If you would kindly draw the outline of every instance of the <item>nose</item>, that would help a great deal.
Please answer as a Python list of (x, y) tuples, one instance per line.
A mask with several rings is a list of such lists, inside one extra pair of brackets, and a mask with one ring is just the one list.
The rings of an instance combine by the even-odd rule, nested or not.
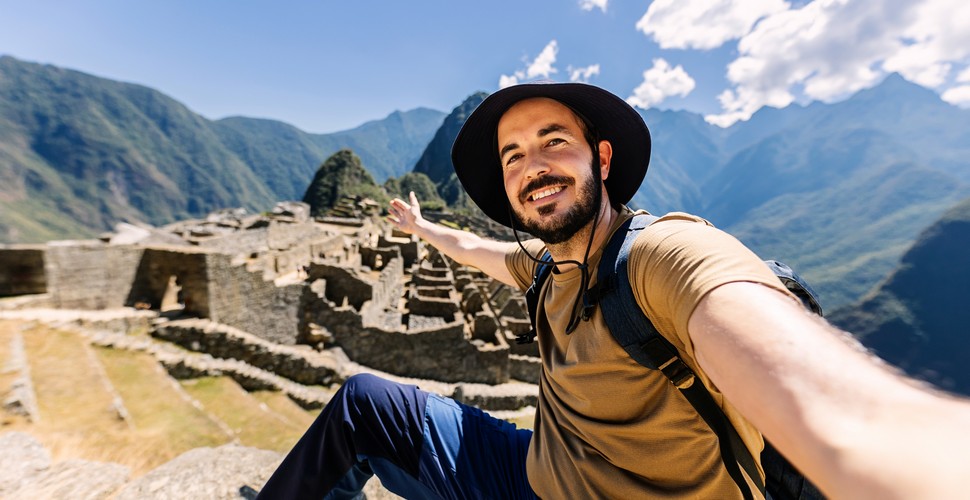
[(550, 169), (547, 162), (537, 155), (533, 155), (532, 158), (526, 158), (526, 163), (524, 171), (524, 175), (527, 180), (533, 179), (548, 173)]

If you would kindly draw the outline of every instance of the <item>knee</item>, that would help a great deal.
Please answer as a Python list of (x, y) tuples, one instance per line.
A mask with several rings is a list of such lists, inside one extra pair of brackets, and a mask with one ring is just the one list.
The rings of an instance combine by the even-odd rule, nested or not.
[(393, 382), (371, 374), (364, 373), (354, 375), (347, 379), (341, 389), (340, 397), (349, 408), (371, 408), (380, 407), (388, 403), (396, 396), (401, 394), (406, 386)]

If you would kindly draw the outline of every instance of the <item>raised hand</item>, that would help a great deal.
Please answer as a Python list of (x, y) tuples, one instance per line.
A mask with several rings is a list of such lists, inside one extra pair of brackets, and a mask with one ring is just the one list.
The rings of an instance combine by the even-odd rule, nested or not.
[(410, 204), (398, 198), (393, 199), (390, 203), (388, 219), (396, 228), (409, 234), (413, 234), (417, 228), (417, 223), (424, 219), (421, 215), (419, 203), (413, 191), (409, 193)]

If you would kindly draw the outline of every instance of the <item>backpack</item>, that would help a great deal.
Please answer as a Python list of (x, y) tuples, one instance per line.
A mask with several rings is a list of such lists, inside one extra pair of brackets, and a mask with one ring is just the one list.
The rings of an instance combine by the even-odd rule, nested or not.
[[(635, 361), (650, 369), (659, 370), (678, 388), (717, 436), (722, 459), (729, 474), (739, 487), (745, 499), (752, 499), (753, 495), (741, 472), (742, 467), (765, 497), (775, 500), (797, 500), (825, 499), (824, 495), (811, 483), (766, 440), (761, 459), (766, 478), (766, 484), (761, 484), (755, 461), (733, 426), (702, 383), (693, 383), (696, 375), (680, 358), (675, 347), (659, 333), (637, 304), (631, 288), (627, 271), (627, 261), (630, 249), (638, 233), (658, 218), (647, 214), (638, 214), (624, 222), (617, 230), (608, 243), (598, 268), (597, 283), (584, 294), (582, 316), (584, 320), (589, 318), (597, 304), (601, 306), (605, 320), (614, 338)], [(767, 260), (767, 264), (786, 287), (798, 297), (808, 309), (821, 316), (822, 310), (814, 290), (789, 267), (781, 262)], [(533, 330), (518, 337), (517, 343), (531, 343), (535, 337), (535, 318), (540, 292), (552, 269), (550, 253), (546, 252), (536, 270), (532, 284), (525, 294)]]

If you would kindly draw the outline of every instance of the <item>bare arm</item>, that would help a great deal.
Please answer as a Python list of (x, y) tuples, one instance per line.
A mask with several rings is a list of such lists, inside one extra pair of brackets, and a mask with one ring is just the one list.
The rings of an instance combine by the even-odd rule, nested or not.
[(807, 314), (798, 304), (776, 291), (755, 283), (738, 282), (720, 286), (703, 298), (691, 316), (688, 327), (698, 361), (725, 396), (795, 464), (829, 496), (835, 498), (955, 498), (965, 494), (964, 476), (970, 459), (970, 403), (924, 388), (902, 377), (863, 351), (857, 342), (817, 317)]
[(462, 264), (472, 266), (481, 270), (493, 278), (514, 287), (518, 286), (505, 263), (505, 256), (516, 244), (485, 239), (473, 233), (450, 228), (428, 221), (421, 216), (419, 202), (412, 191), (409, 196), (410, 204), (398, 198), (391, 201), (389, 219), (398, 229), (422, 238), (443, 253)]

